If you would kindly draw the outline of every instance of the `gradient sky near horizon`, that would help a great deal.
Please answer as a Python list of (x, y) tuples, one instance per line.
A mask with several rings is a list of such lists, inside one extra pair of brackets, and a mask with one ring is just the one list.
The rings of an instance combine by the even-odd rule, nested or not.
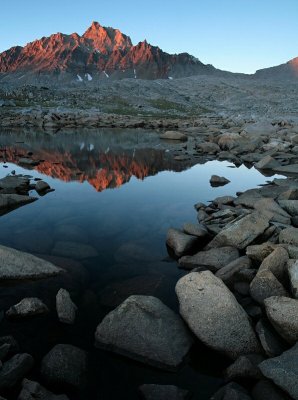
[(154, 0), (143, 2), (136, 0), (117, 0), (109, 1), (89, 0), (84, 2), (75, 0), (53, 0), (49, 1), (31, 0), (2, 0), (0, 11), (0, 52), (16, 45), (24, 45), (28, 42), (57, 32), (82, 34), (94, 19), (102, 25), (117, 28), (131, 37), (134, 44), (145, 39), (153, 45), (157, 45), (165, 51), (172, 53), (187, 52), (197, 57), (204, 63), (212, 64), (218, 68), (235, 72), (253, 73), (258, 69), (278, 65), (298, 56), (298, 0), (186, 0), (182, 1)]

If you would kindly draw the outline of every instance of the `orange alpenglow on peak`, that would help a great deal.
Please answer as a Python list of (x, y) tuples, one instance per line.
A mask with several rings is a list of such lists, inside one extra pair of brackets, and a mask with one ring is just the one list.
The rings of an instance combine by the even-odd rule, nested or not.
[(5, 73), (5, 80), (17, 79), (20, 84), (29, 83), (44, 83), (49, 84), (58, 79), (60, 85), (69, 82), (86, 83), (91, 84), (101, 79), (121, 79), (125, 78), (158, 79), (169, 79), (193, 75), (215, 73), (216, 69), (209, 65), (205, 65), (192, 56), (186, 53), (182, 55), (172, 55), (162, 51), (159, 47), (152, 46), (145, 40), (134, 46), (129, 36), (123, 34), (120, 30), (100, 25), (97, 21), (93, 21), (90, 27), (81, 35), (74, 33), (67, 35), (60, 32), (33, 42), (29, 43), (24, 47), (14, 47), (0, 54), (0, 76)]

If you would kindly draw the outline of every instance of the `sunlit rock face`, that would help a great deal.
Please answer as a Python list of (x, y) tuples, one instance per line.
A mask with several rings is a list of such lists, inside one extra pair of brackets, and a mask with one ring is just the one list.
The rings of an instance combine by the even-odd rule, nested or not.
[(145, 41), (133, 46), (130, 38), (116, 29), (101, 26), (98, 22), (93, 22), (82, 36), (75, 33), (68, 35), (60, 33), (54, 34), (49, 37), (44, 37), (28, 44), (24, 47), (14, 47), (0, 54), (0, 74), (19, 74), (18, 79), (23, 80), (30, 75), (36, 76), (40, 79), (49, 75), (54, 78), (67, 81), (72, 80), (77, 82), (90, 81), (98, 79), (104, 79), (141, 78), (146, 79), (169, 78), (201, 74), (212, 74), (217, 70), (209, 65), (205, 65), (194, 57), (186, 53), (173, 55), (163, 52), (160, 48), (152, 46)]

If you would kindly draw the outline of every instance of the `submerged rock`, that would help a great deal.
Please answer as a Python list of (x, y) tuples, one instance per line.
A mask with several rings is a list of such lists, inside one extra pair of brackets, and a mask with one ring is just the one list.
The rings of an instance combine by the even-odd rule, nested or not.
[(37, 400), (35, 399), (42, 400), (68, 400), (67, 396), (63, 394), (59, 395), (56, 395), (46, 389), (37, 382), (32, 381), (27, 379), (24, 379), (22, 383), (22, 389), (18, 397), (18, 400)]
[(6, 313), (7, 317), (25, 317), (37, 315), (44, 314), (49, 312), (48, 308), (40, 299), (36, 298), (25, 298), (22, 300), (17, 304), (11, 307)]
[(14, 387), (17, 383), (19, 381), (33, 368), (34, 361), (31, 355), (26, 353), (21, 354), (16, 354), (10, 359), (4, 363), (2, 369), (0, 369), (0, 389), (6, 389)]
[(57, 241), (52, 251), (53, 256), (54, 255), (71, 258), (77, 259), (79, 260), (87, 258), (91, 258), (98, 257), (98, 253), (96, 249), (90, 245), (76, 242), (64, 241)]
[(213, 349), (221, 352), (234, 359), (244, 354), (253, 353), (258, 353), (260, 349), (256, 336), (251, 326), (246, 313), (236, 300), (234, 296), (220, 279), (216, 277), (209, 271), (202, 272), (193, 272), (185, 276), (179, 280), (176, 286), (176, 291), (180, 306), (180, 313), (194, 334), (205, 344)]
[(274, 383), (288, 393), (293, 399), (298, 400), (298, 342), (295, 346), (278, 357), (269, 359), (262, 362), (259, 366), (264, 376), (274, 381)]
[(251, 400), (251, 398), (248, 393), (243, 387), (236, 383), (232, 382), (228, 384), (219, 389), (210, 399), (211, 400)]
[(51, 263), (42, 259), (36, 257), (30, 254), (26, 253), (10, 248), (4, 246), (0, 246), (0, 280), (38, 279), (54, 276), (60, 274), (64, 270), (57, 267)]
[(180, 317), (167, 307), (157, 298), (150, 296), (138, 296), (134, 295), (125, 300), (121, 305), (107, 315), (98, 326), (95, 334), (96, 346), (112, 351), (153, 366), (173, 370), (177, 369), (188, 352), (192, 344), (192, 339), (186, 327)]
[(145, 384), (139, 387), (139, 391), (142, 399), (147, 400), (185, 400), (190, 398), (190, 392), (173, 385), (167, 385), (149, 384)]
[(44, 380), (51, 384), (58, 385), (66, 384), (76, 388), (82, 388), (86, 383), (87, 366), (88, 362), (87, 357), (87, 353), (83, 350), (70, 344), (58, 344), (52, 348), (48, 354), (42, 359), (41, 366), (41, 374)]

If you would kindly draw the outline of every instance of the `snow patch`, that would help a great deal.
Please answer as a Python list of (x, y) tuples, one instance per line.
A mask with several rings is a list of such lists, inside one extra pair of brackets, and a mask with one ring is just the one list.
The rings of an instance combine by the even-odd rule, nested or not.
[(105, 72), (107, 71), (103, 71), (106, 77), (109, 78), (109, 75)]
[(169, 76), (168, 79), (170, 80), (174, 80), (172, 79), (174, 78)]
[(134, 69), (134, 78), (137, 79), (136, 69)]
[(79, 79), (76, 79), (80, 82), (84, 81), (83, 80), (82, 77), (78, 74), (77, 73), (77, 78)]
[(92, 81), (93, 78), (92, 77), (88, 72), (86, 75), (85, 73), (85, 77), (86, 77), (88, 81)]

